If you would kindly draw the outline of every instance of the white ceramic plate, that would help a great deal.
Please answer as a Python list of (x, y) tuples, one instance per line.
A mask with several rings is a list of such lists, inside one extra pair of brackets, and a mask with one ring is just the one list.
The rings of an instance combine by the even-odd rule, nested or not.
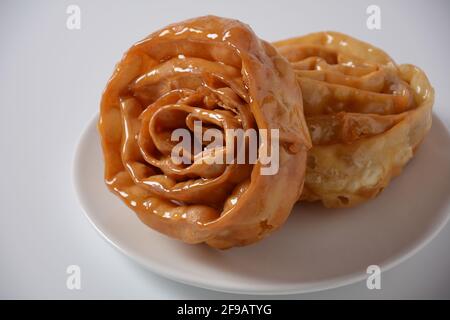
[(188, 245), (164, 236), (142, 224), (131, 210), (107, 189), (103, 181), (103, 160), (96, 127), (97, 116), (86, 127), (79, 142), (74, 165), (74, 183), (81, 204), (89, 220), (102, 236), (122, 252), (162, 276), (191, 285), (226, 292), (257, 294), (284, 294), (317, 291), (349, 284), (364, 279), (368, 265), (378, 265), (385, 271), (411, 256), (425, 245), (442, 229), (449, 217), (450, 205), (450, 136), (445, 126), (435, 116), (432, 129), (414, 159), (409, 163), (400, 177), (396, 178), (380, 196), (368, 203), (352, 209), (328, 210), (317, 204), (297, 204), (285, 225), (278, 231), (259, 243), (246, 247), (222, 251), (212, 249), (204, 245)]

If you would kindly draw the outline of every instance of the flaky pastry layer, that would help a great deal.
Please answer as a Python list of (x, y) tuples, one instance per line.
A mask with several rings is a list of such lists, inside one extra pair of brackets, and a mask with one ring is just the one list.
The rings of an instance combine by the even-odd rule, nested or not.
[(274, 43), (277, 48), (291, 63), (295, 70), (298, 82), (302, 90), (305, 116), (312, 139), (313, 148), (309, 151), (304, 189), (300, 200), (313, 201), (321, 200), (326, 207), (351, 207), (374, 197), (387, 186), (392, 178), (400, 173), (405, 164), (413, 157), (415, 151), (431, 127), (434, 91), (423, 71), (412, 65), (406, 64), (398, 66), (385, 52), (369, 44), (337, 32), (321, 32)]
[[(207, 16), (170, 25), (152, 34), (129, 49), (117, 66), (102, 97), (99, 126), (105, 162), (105, 180), (108, 188), (133, 209), (144, 223), (157, 231), (191, 244), (202, 243), (218, 248), (246, 245), (259, 240), (278, 228), (284, 223), (302, 190), (306, 164), (306, 152), (311, 143), (303, 113), (302, 98), (292, 66), (269, 44), (259, 39), (248, 26), (238, 21), (211, 16)], [(278, 174), (272, 175), (261, 175), (262, 164), (207, 164), (198, 160), (194, 155), (192, 165), (175, 164), (170, 157), (174, 144), (169, 138), (174, 130), (182, 128), (192, 131), (196, 120), (222, 131), (229, 129), (278, 129), (280, 133), (280, 161)], [(268, 148), (269, 141), (259, 147)]]

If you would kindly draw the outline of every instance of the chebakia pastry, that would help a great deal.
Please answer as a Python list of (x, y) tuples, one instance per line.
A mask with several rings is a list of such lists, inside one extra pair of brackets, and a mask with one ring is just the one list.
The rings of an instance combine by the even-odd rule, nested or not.
[(304, 191), (301, 196), (302, 200), (315, 201), (320, 199), (326, 207), (346, 207), (355, 205), (374, 197), (387, 186), (391, 178), (399, 174), (407, 162), (412, 158), (417, 147), (431, 127), (432, 111), (434, 92), (425, 74), (418, 68), (410, 64), (397, 65), (384, 51), (346, 35), (334, 32), (322, 32), (278, 42), (274, 45), (289, 60), (294, 68), (302, 91), (305, 115), (313, 144), (308, 156)]
[[(145, 224), (162, 233), (189, 243), (204, 243), (217, 248), (246, 245), (260, 240), (283, 224), (301, 193), (306, 165), (306, 152), (311, 143), (303, 114), (301, 93), (291, 66), (270, 44), (259, 39), (248, 26), (238, 21), (208, 16), (173, 24), (156, 32), (131, 47), (119, 63), (102, 97), (99, 127), (105, 162), (105, 178), (108, 188), (123, 200)], [(279, 131), (279, 169), (272, 175), (260, 173), (267, 164), (258, 160), (254, 163), (207, 164), (207, 158), (228, 154), (230, 150), (222, 149), (213, 154), (208, 152), (202, 143), (200, 150), (204, 152), (190, 154), (191, 164), (179, 163), (173, 159), (172, 152), (177, 144), (171, 139), (173, 131), (182, 128), (194, 133), (194, 126), (199, 120), (205, 128), (214, 128), (222, 132), (227, 141), (228, 129), (271, 129)], [(269, 133), (267, 141), (259, 141), (259, 149), (268, 149), (273, 137)]]

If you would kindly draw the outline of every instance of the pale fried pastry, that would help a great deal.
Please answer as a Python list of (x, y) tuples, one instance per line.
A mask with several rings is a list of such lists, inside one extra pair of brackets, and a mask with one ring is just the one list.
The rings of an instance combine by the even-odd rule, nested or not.
[(314, 146), (308, 153), (307, 170), (304, 189), (300, 200), (315, 201), (320, 199), (326, 207), (349, 207), (373, 198), (389, 184), (391, 178), (399, 174), (407, 162), (413, 157), (414, 153), (431, 126), (434, 91), (423, 71), (412, 65), (406, 64), (398, 66), (385, 52), (368, 44), (338, 32), (321, 32), (274, 43), (279, 52), (289, 60), (294, 68), (302, 91), (305, 116)]
[[(284, 223), (302, 190), (306, 164), (306, 152), (311, 143), (303, 114), (302, 97), (292, 67), (271, 45), (261, 40), (245, 25), (236, 20), (208, 16), (173, 24), (152, 34), (129, 49), (117, 66), (102, 97), (99, 127), (105, 162), (105, 180), (108, 188), (123, 200), (145, 224), (158, 231), (191, 244), (204, 242), (213, 247), (222, 248), (250, 244), (263, 238)], [(278, 174), (261, 176), (262, 163), (250, 164), (209, 165), (195, 162), (190, 165), (174, 164), (170, 156), (173, 143), (169, 138), (174, 129), (181, 128), (192, 129), (193, 120), (200, 120), (223, 131), (227, 128), (280, 129), (280, 161)]]

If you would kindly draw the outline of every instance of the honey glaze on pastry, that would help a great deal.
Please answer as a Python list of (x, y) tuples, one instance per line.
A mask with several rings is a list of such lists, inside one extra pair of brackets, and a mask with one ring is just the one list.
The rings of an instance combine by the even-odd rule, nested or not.
[[(191, 244), (202, 243), (221, 249), (249, 244), (258, 241), (283, 224), (302, 190), (306, 165), (306, 152), (311, 143), (303, 115), (302, 98), (292, 67), (271, 45), (259, 39), (248, 26), (238, 21), (211, 16), (207, 16), (170, 25), (150, 35), (130, 48), (118, 65), (106, 88), (102, 98), (99, 127), (105, 163), (105, 180), (108, 188), (136, 212), (142, 222), (159, 232)], [(170, 140), (171, 133), (178, 128), (193, 130), (193, 121), (201, 121), (206, 125), (223, 131), (229, 128), (279, 129), (279, 169), (276, 175), (261, 175), (263, 164), (258, 161), (254, 164), (207, 164), (194, 161), (191, 165), (175, 164), (170, 155), (175, 143)]]
[(288, 59), (294, 68), (302, 91), (306, 121), (312, 138), (313, 146), (309, 153), (304, 191), (301, 196), (301, 200), (313, 201), (320, 200), (326, 207), (350, 207), (374, 197), (387, 186), (391, 178), (399, 174), (407, 162), (412, 158), (417, 147), (431, 127), (432, 107), (434, 100), (434, 91), (424, 73), (418, 68), (410, 64), (398, 65), (383, 51), (368, 44), (343, 34), (334, 32), (321, 32), (274, 43), (280, 53)]

